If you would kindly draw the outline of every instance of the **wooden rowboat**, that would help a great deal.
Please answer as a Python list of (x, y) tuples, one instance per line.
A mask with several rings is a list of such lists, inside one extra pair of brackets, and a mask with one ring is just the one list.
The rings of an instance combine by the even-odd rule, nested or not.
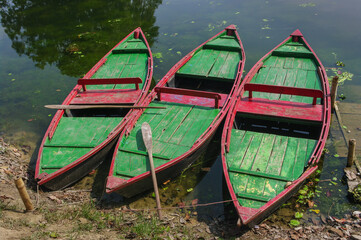
[[(114, 145), (125, 124), (130, 118), (132, 108), (110, 108), (115, 105), (133, 105), (143, 100), (148, 93), (152, 78), (153, 70), (153, 59), (148, 43), (141, 29), (137, 28), (127, 36), (105, 55), (83, 78), (79, 79), (77, 84), (64, 101), (62, 108), (57, 111), (42, 141), (38, 155), (36, 167), (35, 177), (39, 184), (51, 190), (61, 189), (79, 180), (100, 165), (109, 151)], [(105, 106), (100, 108), (97, 106)]]
[(330, 123), (330, 97), (327, 77), (324, 67), (299, 30), (294, 33), (257, 62), (247, 75), (242, 83), (238, 97), (227, 116), (222, 136), (222, 158), (223, 170), (227, 186), (242, 224), (252, 226), (260, 221), (276, 209), (295, 193), (308, 176), (314, 173), (321, 155), (328, 135)]
[(195, 159), (202, 153), (225, 116), (240, 84), (245, 58), (242, 44), (235, 27), (231, 25), (195, 49), (178, 62), (159, 82), (142, 104), (146, 106), (166, 106), (166, 109), (147, 109), (137, 110), (132, 120), (127, 123), (126, 129), (121, 135), (116, 146), (107, 180), (106, 193), (116, 192), (125, 197), (130, 197), (152, 188), (152, 183), (148, 158), (141, 134), (141, 126), (144, 121), (149, 123), (153, 133), (153, 155), (156, 175), (159, 183), (163, 182), (175, 176), (192, 164)]

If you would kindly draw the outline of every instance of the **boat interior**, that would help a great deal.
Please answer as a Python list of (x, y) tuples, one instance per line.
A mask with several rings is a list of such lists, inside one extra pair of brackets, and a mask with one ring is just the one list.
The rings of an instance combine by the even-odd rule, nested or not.
[[(136, 102), (147, 77), (149, 73), (148, 65), (150, 64), (149, 51), (144, 41), (136, 31), (128, 39), (118, 46), (104, 59), (97, 64), (91, 71), (95, 71), (90, 79), (79, 79), (78, 83), (83, 87), (71, 101), (69, 105), (132, 105)], [(52, 127), (49, 133), (52, 137), (46, 139), (43, 148), (40, 173), (45, 172), (49, 174), (75, 161), (103, 142), (111, 132), (122, 120), (129, 111), (129, 108), (108, 108), (79, 109), (65, 110), (58, 124)]]
[(152, 129), (153, 143), (154, 163), (156, 167), (161, 165), (181, 155), (191, 149), (196, 141), (209, 127), (219, 113), (231, 90), (237, 75), (239, 63), (242, 58), (242, 53), (241, 48), (235, 35), (228, 36), (226, 33), (221, 36), (209, 42), (195, 52), (190, 60), (183, 65), (168, 81), (165, 87), (156, 87), (157, 99), (151, 102), (149, 106), (163, 106), (167, 108), (163, 109), (146, 109), (137, 121), (135, 126), (128, 137), (121, 141), (116, 158), (114, 162), (114, 176), (124, 179), (129, 179), (150, 170), (149, 169), (146, 149), (143, 143), (140, 129), (143, 122), (148, 122)]
[(236, 115), (230, 137), (229, 151), (226, 155), (229, 177), (238, 200), (242, 207), (259, 208), (283, 191), (287, 183), (295, 180), (301, 176), (308, 164), (319, 140), (323, 124), (324, 112), (320, 70), (311, 51), (301, 42), (294, 42), (290, 40), (276, 50), (261, 63), (249, 82), (244, 85), (244, 90), (236, 110)]

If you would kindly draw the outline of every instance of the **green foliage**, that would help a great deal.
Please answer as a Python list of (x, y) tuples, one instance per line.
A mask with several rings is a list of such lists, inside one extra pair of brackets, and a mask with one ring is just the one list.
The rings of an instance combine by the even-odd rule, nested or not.
[(51, 232), (49, 235), (50, 238), (57, 238), (58, 236), (59, 235), (55, 232)]
[(298, 220), (292, 219), (289, 224), (291, 227), (296, 227), (300, 225), (300, 222)]
[(361, 203), (361, 184), (358, 184), (353, 191), (350, 192), (355, 202), (360, 203)]
[(303, 213), (299, 212), (296, 212), (295, 214), (295, 218), (298, 219), (302, 218), (303, 217)]

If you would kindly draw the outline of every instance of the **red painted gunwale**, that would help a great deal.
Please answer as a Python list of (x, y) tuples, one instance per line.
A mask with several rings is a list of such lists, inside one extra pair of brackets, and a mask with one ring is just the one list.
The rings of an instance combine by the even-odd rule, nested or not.
[[(225, 117), (233, 101), (235, 101), (240, 84), (246, 58), (245, 55), (243, 45), (234, 25), (231, 25), (226, 28), (196, 48), (185, 56), (169, 70), (169, 71), (158, 83), (152, 91), (142, 103), (142, 105), (147, 106), (157, 95), (157, 88), (165, 87), (166, 83), (170, 80), (183, 65), (189, 61), (197, 50), (207, 43), (221, 34), (228, 30), (234, 30), (242, 51), (242, 59), (239, 63), (237, 74), (234, 84), (226, 100), (223, 100), (225, 94), (220, 94), (222, 99), (220, 105), (222, 108), (211, 124), (201, 136), (197, 139), (192, 148), (180, 156), (154, 169), (156, 173), (163, 171), (189, 157), (202, 147), (202, 144), (209, 140)], [(134, 118), (128, 122), (125, 131), (122, 132), (117, 142), (108, 177), (106, 187), (106, 192), (110, 193), (131, 185), (150, 176), (150, 172), (149, 171), (127, 180), (121, 181), (117, 178), (113, 176), (114, 166), (117, 150), (122, 139), (125, 135), (130, 133), (131, 129), (134, 127), (136, 122), (144, 111), (144, 109), (140, 109), (134, 114)], [(170, 93), (166, 93), (164, 97), (168, 100), (174, 100), (174, 102), (189, 104), (189, 97), (180, 97)], [(214, 100), (206, 99), (212, 103), (214, 107)]]
[[(95, 155), (117, 137), (123, 129), (126, 124), (131, 118), (133, 110), (130, 110), (126, 116), (122, 120), (111, 132), (105, 140), (86, 154), (70, 164), (62, 168), (51, 174), (44, 175), (44, 174), (39, 175), (41, 158), (45, 142), (47, 138), (51, 139), (60, 120), (64, 114), (65, 110), (58, 110), (54, 116), (46, 132), (42, 141), (39, 149), (35, 172), (35, 179), (38, 180), (38, 184), (42, 185), (66, 172), (75, 167), (81, 164), (85, 161), (91, 157)], [(125, 41), (129, 37), (133, 34), (137, 34), (138, 38), (140, 33), (147, 47), (149, 55), (148, 62), (147, 78), (146, 79), (143, 87), (135, 103), (140, 103), (146, 97), (150, 87), (153, 74), (153, 59), (151, 50), (146, 38), (141, 28), (139, 27), (130, 33), (110, 50), (106, 55), (96, 63), (82, 79), (88, 79), (92, 77), (95, 73), (107, 60), (107, 56), (111, 54), (113, 49), (114, 49)], [(71, 101), (76, 97), (83, 87), (81, 80), (77, 84), (62, 103), (64, 105), (70, 105)], [(138, 93), (139, 93), (139, 90), (133, 90)], [(100, 104), (105, 104), (108, 102), (103, 102)]]
[[(239, 89), (237, 100), (232, 105), (225, 121), (225, 126), (222, 133), (221, 150), (223, 172), (229, 192), (239, 216), (241, 220), (242, 225), (252, 226), (256, 224), (282, 204), (295, 193), (305, 180), (318, 169), (317, 164), (320, 158), (327, 139), (330, 125), (331, 115), (330, 91), (326, 72), (324, 67), (314, 51), (307, 42), (300, 31), (296, 29), (291, 35), (260, 59), (252, 68), (246, 76)], [(271, 53), (291, 38), (296, 39), (302, 39), (305, 44), (313, 54), (319, 65), (318, 73), (321, 80), (323, 93), (322, 97), (323, 101), (322, 110), (322, 127), (318, 142), (309, 160), (309, 166), (299, 178), (291, 183), (292, 184), (275, 197), (272, 199), (259, 209), (250, 208), (241, 206), (238, 201), (229, 178), (225, 154), (229, 151), (231, 131), (232, 127), (237, 111), (242, 103), (242, 96), (245, 90), (245, 85), (250, 83), (253, 77), (263, 64), (263, 60), (271, 54)], [(301, 117), (291, 116), (294, 118), (302, 119)], [(285, 102), (283, 101), (273, 101), (276, 102)], [(292, 104), (292, 101), (287, 103)]]

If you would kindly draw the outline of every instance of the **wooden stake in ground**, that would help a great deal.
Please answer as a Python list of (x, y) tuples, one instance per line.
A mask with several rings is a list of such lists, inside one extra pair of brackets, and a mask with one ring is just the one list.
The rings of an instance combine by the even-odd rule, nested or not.
[(348, 152), (347, 163), (347, 167), (350, 167), (354, 164), (355, 156), (356, 140), (354, 139), (350, 139), (349, 142)]
[(331, 95), (331, 109), (333, 113), (335, 109), (335, 107), (337, 92), (338, 81), (339, 77), (338, 76), (334, 76), (332, 80)]
[(159, 218), (159, 219), (163, 218), (161, 216), (161, 208), (159, 195), (157, 181), (155, 172), (154, 167), (152, 152), (152, 134), (150, 126), (147, 122), (144, 122), (141, 128), (143, 140), (147, 150), (149, 157), (151, 171), (154, 189), (155, 194), (156, 198), (157, 210)]
[(15, 179), (15, 184), (18, 190), (22, 200), (26, 208), (26, 211), (33, 211), (34, 209), (33, 205), (31, 201), (27, 191), (25, 187), (25, 185), (22, 179), (23, 178), (19, 178)]

